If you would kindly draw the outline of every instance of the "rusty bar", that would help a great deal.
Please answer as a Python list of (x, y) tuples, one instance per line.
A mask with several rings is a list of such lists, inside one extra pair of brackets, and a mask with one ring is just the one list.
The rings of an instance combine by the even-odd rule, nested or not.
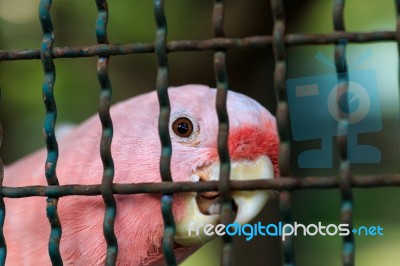
[[(105, 261), (105, 265), (109, 266), (116, 265), (118, 253), (118, 244), (114, 229), (114, 226), (117, 212), (115, 199), (113, 194), (112, 187), (114, 176), (114, 163), (111, 151), (111, 146), (113, 135), (113, 125), (110, 113), (111, 98), (112, 92), (111, 83), (109, 79), (108, 71), (109, 57), (107, 56), (100, 56), (97, 61), (97, 74), (101, 89), (99, 105), (99, 117), (102, 127), (102, 133), (99, 150), (103, 165), (103, 174), (101, 188), (101, 192), (105, 207), (103, 226), (103, 233), (107, 244), (107, 248)], [(96, 3), (98, 14), (96, 22), (96, 36), (98, 44), (108, 44), (107, 30), (108, 18), (109, 14), (107, 0), (96, 0)]]
[[(220, 213), (221, 217), (219, 222), (226, 225), (234, 220), (232, 206), (232, 199), (229, 185), (230, 173), (230, 167), (231, 165), (228, 147), (229, 125), (229, 121), (226, 104), (229, 85), (226, 64), (226, 48), (219, 48), (214, 50), (214, 58), (213, 60), (217, 91), (216, 102), (216, 110), (218, 117), (218, 135), (217, 139), (218, 147), (218, 154), (220, 162), (219, 185), (220, 200), (221, 208)], [(217, 38), (225, 38), (224, 25), (225, 0), (214, 0), (212, 19), (212, 23), (214, 35)], [(222, 238), (222, 246), (221, 265), (226, 266), (233, 265), (233, 240), (232, 236), (225, 234)]]
[[(167, 52), (202, 51), (206, 51), (220, 49), (252, 49), (269, 48), (272, 44), (273, 40), (273, 36), (252, 36), (243, 38), (215, 38), (204, 40), (188, 40), (172, 41), (168, 42), (166, 46)], [(346, 39), (350, 43), (361, 43), (391, 41), (397, 41), (396, 31), (377, 31), (375, 32), (341, 32), (317, 34), (288, 34), (284, 36), (284, 41), (286, 46), (312, 45), (325, 45), (334, 44), (342, 39)], [(153, 53), (155, 50), (154, 43), (131, 43), (127, 44), (101, 44), (86, 46), (62, 47), (56, 47), (52, 49), (52, 58), (71, 58), (101, 56), (110, 56), (125, 55), (145, 53)], [(11, 49), (9, 50), (0, 50), (0, 61), (40, 59), (40, 49)]]
[[(337, 127), (338, 135), (337, 142), (339, 150), (340, 160), (339, 182), (341, 195), (341, 223), (345, 224), (349, 224), (350, 231), (352, 231), (353, 204), (353, 200), (351, 182), (351, 168), (348, 156), (348, 151), (347, 138), (349, 119), (349, 114), (345, 112), (339, 112), (340, 120)], [(335, 45), (334, 55), (338, 80), (337, 100), (341, 95), (345, 95), (348, 91), (348, 77), (346, 57), (346, 50), (347, 40), (339, 40)], [(354, 235), (350, 233), (349, 235), (343, 236), (342, 252), (343, 266), (350, 266), (354, 265), (355, 250)], [(344, 12), (345, 4), (345, 0), (333, 0), (333, 23), (335, 32), (345, 32)], [(345, 105), (349, 106), (349, 102), (346, 101)], [(347, 108), (345, 106), (341, 108)]]
[[(288, 177), (283, 177), (278, 179), (270, 180), (236, 181), (230, 181), (230, 188), (232, 191), (243, 190), (269, 190), (286, 191), (316, 189), (336, 189), (340, 187), (340, 182), (337, 176), (322, 177), (306, 177), (302, 178)], [(114, 194), (129, 194), (152, 193), (167, 193), (188, 192), (193, 191), (197, 192), (214, 191), (218, 190), (218, 181), (205, 181), (200, 183), (186, 182), (156, 183), (114, 183), (112, 187)], [(60, 197), (73, 195), (86, 196), (92, 196), (101, 195), (101, 185), (71, 185), (49, 186), (1, 187), (0, 190), (4, 197), (11, 198), (20, 198), (36, 196), (47, 197)], [(371, 188), (400, 187), (400, 175), (365, 175), (361, 176), (351, 176), (351, 186), (354, 188)]]
[[(39, 7), (39, 16), (43, 34), (40, 52), (40, 57), (42, 62), (44, 73), (44, 78), (42, 88), (42, 93), (44, 105), (46, 110), (44, 126), (44, 135), (47, 151), (47, 155), (45, 165), (45, 174), (48, 185), (58, 185), (59, 183), (56, 173), (56, 169), (58, 158), (58, 145), (55, 134), (55, 125), (57, 117), (57, 109), (53, 91), (56, 77), (55, 67), (51, 53), (54, 40), (54, 33), (50, 13), (50, 9), (52, 4), (52, 0), (41, 0)], [(46, 212), (51, 228), (48, 246), (48, 250), (52, 265), (63, 265), (63, 263), (60, 252), (60, 243), (62, 232), (61, 224), (58, 214), (58, 197), (50, 197), (46, 199), (47, 203)]]
[[(6, 258), (7, 252), (7, 248), (6, 241), (4, 237), (4, 233), (3, 229), (6, 213), (4, 198), (2, 191), (0, 191), (0, 265), (3, 266), (5, 265)], [(3, 185), (4, 175), (4, 166), (1, 157), (0, 158), (0, 187), (1, 189)], [(3, 141), (3, 129), (1, 123), (0, 124), (0, 149)], [(0, 100), (1, 98), (1, 89), (0, 87)]]
[[(160, 110), (158, 124), (158, 131), (161, 144), (160, 171), (162, 182), (167, 183), (172, 183), (173, 179), (171, 173), (171, 167), (172, 145), (169, 130), (169, 123), (171, 107), (168, 93), (169, 79), (169, 72), (167, 50), (167, 24), (164, 7), (164, 0), (154, 0), (154, 13), (156, 24), (156, 32), (154, 45), (157, 62), (157, 69), (156, 86), (159, 105)], [(172, 209), (173, 201), (173, 193), (163, 193), (161, 200), (161, 208), (164, 225), (164, 233), (162, 247), (163, 252), (166, 265), (171, 266), (177, 265), (176, 257), (174, 253), (174, 241), (176, 228)]]
[[(277, 98), (277, 121), (280, 140), (280, 146), (279, 163), (281, 175), (290, 175), (290, 143), (291, 139), (290, 134), (289, 116), (286, 89), (286, 73), (287, 69), (285, 39), (285, 16), (283, 2), (282, 0), (271, 0), (271, 8), (273, 16), (274, 27), (273, 28), (273, 49), (275, 61), (274, 82), (275, 94)], [(280, 193), (280, 207), (282, 219), (284, 224), (292, 224), (293, 222), (292, 218), (291, 195), (289, 191), (284, 191)], [(295, 265), (293, 236), (289, 236), (283, 241), (282, 241), (284, 265), (289, 266)]]

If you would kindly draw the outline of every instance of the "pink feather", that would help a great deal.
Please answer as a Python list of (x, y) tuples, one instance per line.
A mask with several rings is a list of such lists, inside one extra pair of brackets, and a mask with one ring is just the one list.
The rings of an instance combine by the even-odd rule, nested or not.
[[(160, 182), (159, 166), (160, 146), (157, 128), (159, 107), (155, 91), (120, 103), (112, 107), (111, 114), (114, 125), (114, 136), (112, 144), (112, 152), (115, 164), (115, 183)], [(176, 117), (187, 116), (194, 122), (196, 131), (191, 138), (183, 140), (170, 131), (173, 147), (171, 170), (175, 181), (189, 181), (189, 177), (194, 170), (218, 161), (216, 141), (217, 137), (218, 123), (215, 107), (216, 90), (200, 85), (188, 85), (169, 89), (171, 104), (171, 123)], [(141, 194), (139, 195), (116, 195), (117, 205), (117, 213), (115, 229), (119, 245), (118, 265), (164, 265), (161, 247), (163, 224), (160, 208), (160, 195)], [(104, 265), (106, 246), (102, 230), (104, 207), (101, 196), (92, 197), (82, 196), (70, 196), (59, 199), (59, 215), (63, 230), (60, 248), (65, 265)], [(7, 265), (51, 265), (47, 249), (50, 228), (46, 215), (46, 200), (42, 197), (18, 199), (5, 199), (6, 209), (5, 236), (8, 248)], [(255, 101), (241, 94), (228, 92), (228, 110), (230, 121), (229, 149), (232, 160), (251, 160), (260, 155), (268, 155), (273, 163), (276, 177), (278, 174), (278, 140), (274, 117), (263, 107)], [(101, 127), (98, 116), (93, 116), (59, 141), (59, 159), (57, 167), (57, 175), (61, 184), (100, 184), (103, 170), (99, 154)], [(44, 174), (44, 166), (46, 151), (43, 149), (6, 167), (4, 185), (11, 186), (46, 185)], [(185, 208), (181, 195), (177, 194), (174, 197), (173, 210), (177, 222), (185, 215)], [(181, 261), (198, 248), (176, 246), (177, 261)]]

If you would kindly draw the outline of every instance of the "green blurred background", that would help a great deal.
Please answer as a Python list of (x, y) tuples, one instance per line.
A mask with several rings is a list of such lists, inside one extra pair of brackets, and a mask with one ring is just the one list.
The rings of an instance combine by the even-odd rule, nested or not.
[[(0, 151), (2, 158), (6, 165), (44, 146), (42, 131), (44, 112), (41, 94), (43, 74), (40, 60), (5, 62), (0, 63), (0, 86), (2, 90), (2, 98), (0, 104), (0, 120), (4, 129), (4, 142)], [(396, 42), (349, 45), (347, 50), (349, 69), (372, 69), (376, 71), (384, 130), (376, 133), (361, 134), (360, 141), (378, 146), (382, 153), (382, 163), (378, 165), (353, 165), (354, 173), (392, 173), (399, 172), (398, 160), (399, 156), (398, 55)], [(400, 237), (400, 213), (398, 209), (400, 196), (396, 189), (354, 189), (355, 208), (354, 225), (381, 225), (384, 229), (384, 237), (356, 237), (356, 265), (400, 265), (399, 241)], [(58, 109), (58, 124), (77, 124), (96, 113), (100, 91), (96, 74), (96, 58), (55, 59), (57, 74), (55, 93)], [(232, 50), (228, 52), (227, 63), (231, 89), (242, 92), (256, 99), (274, 113), (276, 107), (272, 78), (274, 65), (272, 47), (266, 49), (248, 50)], [(0, 49), (40, 48), (41, 30), (38, 18), (38, 0), (0, 0)], [(52, 17), (55, 29), (55, 46), (72, 46), (91, 45), (96, 43), (94, 25), (97, 14), (94, 1), (71, 0), (53, 0)], [(136, 0), (124, 1), (113, 1), (109, 0), (110, 14), (108, 32), (110, 43), (154, 42), (155, 26), (151, 1)], [(139, 54), (112, 57), (110, 61), (110, 75), (113, 87), (113, 103), (155, 89), (156, 63), (154, 54)], [(180, 40), (212, 38), (213, 34), (211, 22), (212, 1), (184, 0), (166, 1), (166, 10), (169, 40)], [(272, 31), (272, 18), (268, 1), (262, 0), (231, 0), (227, 2), (225, 29), (228, 37), (241, 37), (257, 35), (270, 35)], [(340, 194), (338, 190), (307, 190), (293, 193), (293, 220), (303, 223), (339, 223), (340, 207)], [(327, 0), (285, 0), (288, 33), (322, 33), (332, 32), (332, 2)], [(347, 31), (395, 30), (396, 20), (394, 1), (350, 0), (346, 3), (345, 19)], [(215, 82), (212, 63), (213, 51), (171, 53), (169, 57), (170, 69), (170, 84), (174, 86), (189, 83), (200, 83), (214, 86)], [(341, 237), (296, 237), (295, 243), (297, 265), (341, 265)], [(280, 240), (276, 238), (259, 237), (249, 243), (239, 237), (235, 242), (235, 265), (280, 265), (281, 257)], [(314, 59), (318, 51), (333, 60), (333, 45), (288, 47), (288, 78), (334, 73), (334, 69)], [(220, 243), (218, 239), (211, 242), (186, 261), (183, 265), (219, 265), (219, 252)], [(305, 171), (296, 167), (296, 155), (302, 150), (316, 143), (315, 142), (293, 143), (292, 171), (297, 175), (332, 175), (338, 168), (314, 171)], [(264, 223), (279, 222), (277, 202), (274, 198), (256, 219)], [(355, 66), (356, 58), (366, 50), (371, 50), (374, 55), (361, 66)]]

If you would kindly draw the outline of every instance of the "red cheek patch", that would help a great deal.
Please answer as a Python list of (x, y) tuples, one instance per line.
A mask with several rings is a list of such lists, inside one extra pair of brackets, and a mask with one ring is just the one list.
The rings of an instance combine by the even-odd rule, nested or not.
[(235, 161), (240, 160), (252, 160), (258, 157), (263, 155), (267, 155), (270, 159), (272, 163), (274, 168), (274, 172), (275, 176), (279, 176), (278, 156), (279, 150), (279, 139), (275, 127), (271, 127), (271, 126), (267, 124), (263, 127), (254, 125), (242, 125), (238, 128), (232, 129), (229, 135), (229, 141), (228, 145), (230, 153), (231, 160)]

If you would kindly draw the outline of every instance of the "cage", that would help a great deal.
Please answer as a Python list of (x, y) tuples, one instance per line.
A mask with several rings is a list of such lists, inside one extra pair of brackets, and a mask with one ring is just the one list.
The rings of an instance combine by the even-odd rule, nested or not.
[[(35, 87), (42, 87), (46, 112), (44, 130), (48, 154), (46, 174), (48, 186), (28, 187), (1, 187), (0, 221), (1, 229), (6, 218), (4, 198), (47, 197), (49, 204), (47, 209), (51, 231), (49, 247), (52, 264), (61, 266), (62, 260), (59, 248), (62, 221), (57, 218), (57, 198), (73, 195), (89, 196), (102, 195), (106, 206), (104, 236), (107, 242), (107, 254), (106, 265), (115, 265), (118, 255), (117, 250), (118, 240), (115, 236), (113, 225), (116, 211), (114, 196), (118, 194), (163, 193), (162, 206), (165, 230), (163, 251), (167, 265), (176, 265), (173, 249), (174, 226), (171, 203), (173, 193), (188, 191), (220, 191), (223, 196), (222, 202), (230, 202), (230, 191), (264, 189), (279, 191), (280, 217), (273, 216), (284, 224), (293, 224), (300, 211), (310, 206), (314, 196), (321, 201), (322, 193), (331, 193), (327, 206), (335, 208), (335, 222), (349, 225), (350, 231), (361, 226), (354, 217), (353, 195), (360, 197), (359, 202), (372, 196), (379, 198), (365, 204), (372, 205), (378, 214), (378, 203), (383, 204), (382, 193), (361, 194), (356, 188), (396, 187), (400, 183), (394, 147), (398, 145), (397, 75), (390, 77), (392, 83), (381, 90), (382, 78), (376, 69), (378, 92), (372, 98), (390, 98), (390, 116), (384, 116), (381, 126), (369, 131), (361, 129), (360, 143), (371, 142), (380, 148), (381, 160), (373, 164), (354, 163), (349, 155), (349, 133), (352, 129), (350, 112), (338, 112), (334, 133), (329, 134), (333, 166), (308, 170), (298, 166), (300, 154), (310, 147), (318, 149), (322, 144), (311, 141), (319, 137), (304, 137), (296, 131), (296, 120), (303, 122), (308, 118), (293, 115), (303, 110), (292, 111), (298, 106), (291, 101), (289, 91), (301, 77), (316, 84), (327, 73), (338, 80), (336, 84), (338, 93), (348, 93), (355, 78), (349, 70), (354, 64), (348, 60), (348, 53), (361, 51), (354, 45), (387, 42), (397, 46), (399, 30), (395, 23), (393, 8), (398, 10), (399, 3), (367, 3), (372, 7), (365, 11), (366, 20), (374, 16), (374, 9), (393, 13), (392, 30), (379, 30), (375, 27), (362, 31), (357, 30), (358, 24), (351, 20), (355, 29), (350, 31), (345, 26), (345, 17), (353, 17), (355, 10), (362, 10), (360, 1), (348, 2), (337, 0), (321, 3), (310, 1), (255, 1), (249, 6), (243, 1), (229, 1), (217, 0), (202, 4), (195, 1), (172, 3), (161, 0), (145, 3), (118, 3), (102, 0), (89, 3), (44, 0), (38, 1), (20, 1), (1, 0), (0, 15), (5, 24), (2, 30), (6, 49), (0, 50), (2, 77), (18, 73), (25, 75), (35, 84), (44, 83)], [(129, 60), (137, 61), (135, 79), (142, 76), (155, 86), (160, 99), (160, 138), (164, 152), (161, 158), (162, 184), (114, 184), (112, 156), (110, 149), (113, 127), (109, 111), (111, 100), (111, 81), (118, 80), (113, 87), (123, 86), (117, 71), (109, 73), (109, 60), (115, 60), (121, 64), (119, 71), (128, 73)], [(169, 104), (167, 89), (170, 83), (193, 82), (209, 83), (219, 89), (216, 110), (219, 117), (219, 150), (221, 165), (220, 181), (195, 184), (173, 182), (169, 168), (171, 153), (171, 142), (168, 134)], [(256, 97), (276, 113), (280, 136), (280, 178), (266, 181), (229, 181), (229, 161), (227, 146), (228, 120), (225, 105), (227, 90), (248, 85), (256, 88), (245, 92)], [(54, 134), (57, 112), (61, 120), (75, 120), (74, 115), (67, 115), (71, 104), (82, 106), (82, 113), (91, 113), (97, 91), (90, 91), (82, 99), (64, 100), (66, 94), (86, 94), (80, 87), (91, 87), (86, 80), (96, 80), (96, 74), (101, 87), (99, 111), (102, 127), (101, 154), (105, 169), (101, 184), (69, 186), (59, 185), (56, 177), (57, 141)], [(303, 257), (304, 248), (290, 235), (281, 244), (278, 238), (271, 239), (268, 248), (256, 247), (260, 258), (237, 257), (230, 237), (222, 238), (221, 265), (243, 264), (246, 260), (253, 264), (272, 265), (302, 265), (319, 264), (321, 259), (328, 266), (327, 251), (320, 256), (314, 246), (316, 242), (304, 244), (314, 252)], [(35, 94), (9, 96), (8, 87), (21, 86), (21, 80), (10, 86), (0, 82), (2, 89), (1, 114), (6, 138), (3, 144), (3, 155), (8, 163), (22, 153), (13, 148), (19, 143), (24, 143), (30, 151), (38, 147), (22, 140), (26, 133), (12, 127), (19, 121), (24, 122), (26, 128), (38, 129), (37, 125), (21, 115), (11, 124), (10, 119), (14, 109), (26, 112), (40, 103), (27, 100)], [(368, 260), (357, 261), (355, 243), (368, 241), (351, 234), (335, 239), (337, 257), (332, 263), (367, 265)], [(318, 24), (303, 10), (315, 10), (313, 14), (327, 10), (332, 13), (332, 29), (322, 33), (303, 33), (294, 17), (299, 16), (305, 23)], [(39, 46), (31, 41), (19, 43), (11, 41), (19, 28), (24, 36), (38, 36), (39, 32), (29, 28), (23, 29), (23, 25), (40, 22), (41, 45), (39, 49), (25, 49)], [(6, 259), (7, 240), (0, 233), (0, 261), (4, 266)], [(65, 80), (80, 73), (74, 71), (83, 65), (88, 69), (75, 83), (68, 84)], [(315, 53), (321, 64), (317, 67), (303, 67)], [(117, 100), (129, 97), (139, 92), (114, 91)], [(398, 199), (394, 190), (385, 190), (385, 201)], [(135, 4), (147, 12), (138, 13), (129, 21), (129, 10), (135, 10)], [(73, 93), (66, 90), (60, 91), (60, 98), (52, 90), (59, 85), (72, 88)], [(134, 36), (127, 34), (131, 27), (118, 27), (130, 23), (138, 25)], [(190, 64), (192, 74), (179, 78), (179, 72)], [(193, 23), (178, 35), (176, 28), (182, 26), (182, 20)], [(244, 68), (250, 68), (251, 77), (236, 78)], [(20, 8), (19, 1), (26, 7), (26, 15), (12, 16)], [(10, 97), (20, 97), (18, 108), (7, 103)], [(142, 75), (141, 64), (153, 71), (151, 75)], [(31, 62), (21, 70), (17, 68), (16, 61)], [(376, 109), (384, 113), (387, 99), (378, 101), (381, 107)], [(232, 212), (231, 206), (226, 203), (222, 217)], [(343, 102), (343, 109), (351, 109), (351, 98)], [(147, 22), (155, 19), (155, 28), (138, 24)], [(192, 73), (204, 69), (207, 79)], [(211, 37), (203, 28), (202, 22), (212, 29)], [(152, 66), (146, 55), (156, 57), (156, 64)], [(225, 34), (226, 24), (237, 36)], [(8, 145), (7, 134), (18, 136)], [(389, 64), (385, 61), (375, 61), (371, 66)], [(240, 62), (247, 62), (243, 68), (234, 69)], [(73, 62), (78, 58), (87, 60), (82, 64)], [(39, 19), (30, 15), (35, 12), (39, 8)], [(62, 68), (61, 72), (55, 80), (55, 70)], [(67, 15), (74, 16), (75, 22), (69, 22)], [(136, 36), (140, 36), (145, 42), (136, 42)], [(41, 69), (41, 72), (26, 73), (33, 69)], [(393, 259), (383, 263), (396, 265)], [(91, 24), (83, 20), (84, 16), (90, 18)], [(197, 61), (207, 63), (203, 69)], [(120, 24), (111, 25), (113, 20), (119, 20)], [(90, 29), (92, 39), (85, 37)], [(249, 28), (241, 25), (246, 23), (254, 26)], [(96, 23), (95, 30), (87, 26)], [(144, 82), (137, 85), (145, 90)], [(204, 17), (208, 14), (210, 18), (206, 23)], [(1, 170), (1, 180), (6, 177)], [(111, 13), (114, 7), (119, 13)], [(398, 68), (391, 64), (388, 68)], [(246, 51), (241, 54), (234, 51)]]

